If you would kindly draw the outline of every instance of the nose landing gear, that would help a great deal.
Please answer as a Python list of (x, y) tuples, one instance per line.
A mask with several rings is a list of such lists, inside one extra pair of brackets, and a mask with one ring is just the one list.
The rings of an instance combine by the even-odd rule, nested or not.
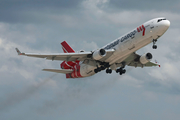
[(157, 49), (157, 45), (155, 45), (157, 41), (157, 39), (153, 39), (153, 44), (152, 48), (155, 49)]

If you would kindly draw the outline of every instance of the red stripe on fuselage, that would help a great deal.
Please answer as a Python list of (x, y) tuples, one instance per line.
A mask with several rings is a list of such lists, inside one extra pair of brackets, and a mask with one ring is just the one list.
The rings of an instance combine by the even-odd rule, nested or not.
[(77, 75), (78, 77), (82, 77), (80, 73), (80, 67), (79, 63), (75, 66), (77, 66)]
[(143, 37), (145, 34), (145, 29), (144, 25), (142, 25), (143, 31)]
[(78, 63), (71, 61), (65, 62), (67, 61), (63, 61), (61, 64), (61, 68), (64, 69), (72, 69), (73, 67), (74, 66)]
[(72, 78), (70, 74), (66, 74), (66, 78)]
[(66, 74), (66, 78), (79, 78), (83, 77), (80, 73), (80, 66), (78, 62), (74, 67), (73, 65), (73, 72), (69, 74)]
[(137, 28), (137, 31), (140, 32), (139, 28)]
[(142, 31), (142, 29), (140, 25), (139, 29)]

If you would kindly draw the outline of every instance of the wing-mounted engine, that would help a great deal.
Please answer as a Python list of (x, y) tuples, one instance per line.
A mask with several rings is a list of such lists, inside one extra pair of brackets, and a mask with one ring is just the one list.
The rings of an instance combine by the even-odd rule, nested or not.
[(150, 61), (152, 58), (152, 54), (151, 53), (147, 53), (143, 55), (142, 55), (139, 60), (141, 64), (145, 64), (149, 62), (150, 62)]
[(100, 50), (96, 50), (92, 55), (92, 58), (96, 60), (100, 60), (102, 58), (106, 56), (106, 51), (103, 49), (98, 49)]

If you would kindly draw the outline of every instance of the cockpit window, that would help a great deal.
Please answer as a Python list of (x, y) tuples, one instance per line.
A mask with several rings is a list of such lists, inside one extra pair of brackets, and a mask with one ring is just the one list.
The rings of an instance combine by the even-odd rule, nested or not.
[(161, 20), (163, 19), (158, 19), (158, 21), (157, 22), (163, 21)]
[(162, 18), (164, 19), (158, 19), (157, 23), (158, 22), (159, 22), (163, 20), (166, 20), (166, 18)]

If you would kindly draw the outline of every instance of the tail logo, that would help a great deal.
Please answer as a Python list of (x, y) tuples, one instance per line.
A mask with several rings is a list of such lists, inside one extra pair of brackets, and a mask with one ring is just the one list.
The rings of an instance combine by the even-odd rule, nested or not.
[[(61, 68), (64, 69), (71, 69), (74, 71), (72, 73), (66, 74), (66, 78), (77, 78), (82, 77), (80, 73), (80, 67), (79, 62), (81, 62), (77, 60), (75, 61), (63, 61), (60, 65)], [(62, 45), (62, 50), (63, 48), (64, 53), (75, 53), (75, 52), (69, 45), (66, 41), (64, 41), (60, 44)]]

